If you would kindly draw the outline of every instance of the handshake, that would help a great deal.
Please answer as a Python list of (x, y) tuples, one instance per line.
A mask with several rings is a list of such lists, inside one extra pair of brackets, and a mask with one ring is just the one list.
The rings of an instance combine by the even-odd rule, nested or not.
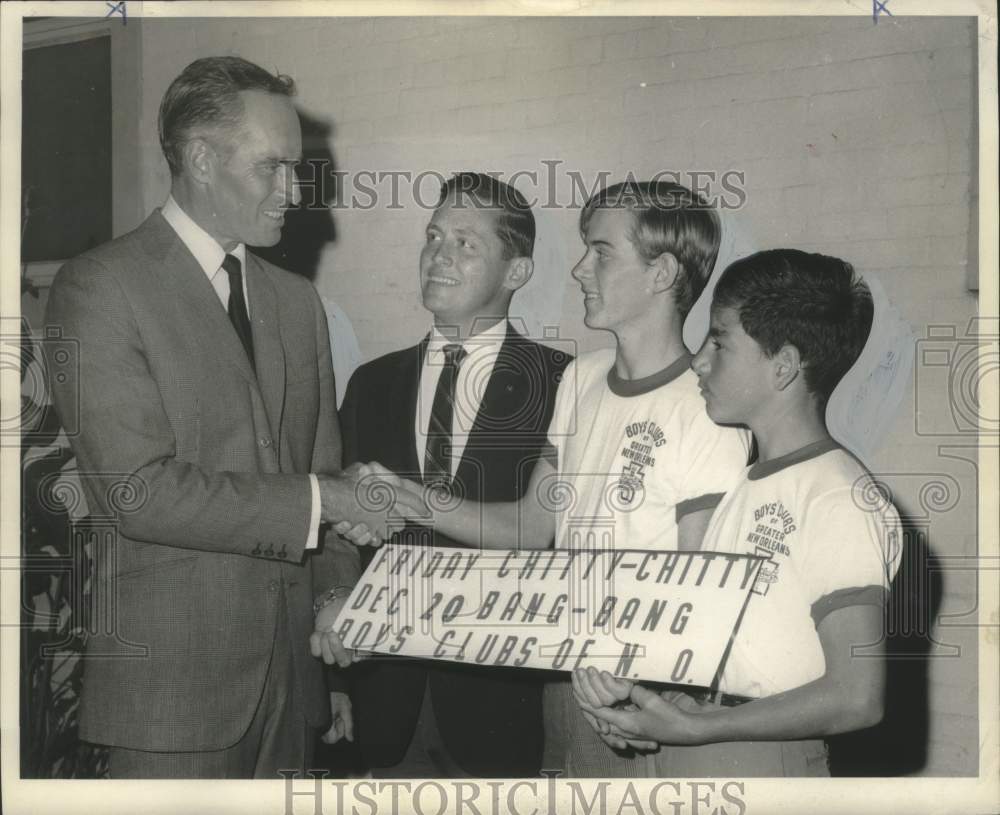
[[(335, 531), (355, 544), (377, 546), (389, 538), (392, 522), (428, 520), (430, 514), (423, 485), (403, 479), (377, 463), (352, 465), (336, 475), (318, 475), (322, 520), (332, 524)], [(332, 627), (350, 592), (349, 586), (332, 589), (316, 608), (315, 629), (310, 638), (310, 649), (314, 657), (321, 658), (328, 664), (346, 667), (359, 658), (358, 654), (348, 651)], [(338, 697), (334, 706), (335, 722), (349, 710), (349, 703)], [(345, 732), (350, 732), (350, 726), (345, 724)]]
[[(427, 487), (404, 479), (376, 463), (353, 465), (336, 475), (318, 475), (322, 520), (332, 524), (335, 531), (355, 544), (377, 546), (390, 537), (392, 522), (427, 521), (431, 515), (425, 494)], [(332, 589), (316, 608), (315, 629), (310, 638), (310, 649), (314, 657), (321, 658), (328, 664), (346, 667), (361, 656), (347, 650), (332, 627), (350, 592), (349, 586)], [(349, 717), (349, 703), (334, 693), (334, 720), (346, 722), (345, 715)], [(323, 740), (330, 741), (340, 737), (331, 731)], [(342, 725), (345, 733), (350, 733), (351, 727), (348, 723)]]
[(434, 489), (398, 476), (378, 463), (352, 465), (337, 475), (319, 475), (318, 479), (321, 499), (321, 520), (331, 523), (336, 532), (358, 545), (379, 545), (390, 537), (392, 522), (428, 522), (432, 516), (428, 501), (432, 493), (439, 495), (440, 503), (447, 500), (443, 494), (435, 493)]

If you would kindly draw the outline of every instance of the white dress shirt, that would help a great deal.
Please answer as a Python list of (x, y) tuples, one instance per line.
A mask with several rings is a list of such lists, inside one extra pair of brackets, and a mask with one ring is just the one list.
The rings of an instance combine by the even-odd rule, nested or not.
[[(453, 478), (462, 457), (503, 343), (507, 336), (507, 320), (501, 319), (493, 325), (461, 343), (467, 355), (460, 365), (456, 382), (455, 401), (452, 419), (452, 440), (450, 468)], [(417, 408), (415, 412), (415, 442), (418, 462), (423, 473), (429, 425), (434, 398), (445, 360), (444, 346), (457, 343), (455, 339), (444, 336), (435, 326), (431, 331), (420, 374)]]
[[(222, 263), (227, 253), (218, 242), (195, 222), (170, 195), (161, 210), (162, 215), (191, 253), (206, 274), (224, 309), (228, 312), (228, 302), (230, 294), (229, 275), (222, 268)], [(318, 544), (318, 531), (320, 520), (321, 501), (317, 476), (309, 473), (312, 496), (310, 522), (305, 549), (315, 549)], [(253, 306), (247, 293), (246, 246), (241, 243), (229, 253), (238, 259), (244, 272), (242, 276), (243, 291), (249, 318), (253, 313)]]

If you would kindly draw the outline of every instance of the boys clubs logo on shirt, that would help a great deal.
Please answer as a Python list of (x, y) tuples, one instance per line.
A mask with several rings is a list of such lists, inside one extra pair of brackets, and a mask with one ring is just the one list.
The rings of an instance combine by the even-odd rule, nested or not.
[(790, 556), (790, 550), (785, 541), (786, 537), (796, 530), (797, 525), (793, 517), (781, 502), (769, 502), (758, 507), (754, 512), (755, 529), (747, 534), (746, 542), (754, 548), (755, 554), (770, 558), (761, 567), (753, 593), (766, 596), (771, 584), (777, 582), (780, 563), (774, 560), (775, 555)]
[(656, 459), (652, 454), (655, 449), (667, 442), (663, 431), (654, 421), (647, 420), (628, 424), (625, 429), (625, 437), (630, 441), (621, 449), (620, 456), (625, 460), (618, 482), (618, 499), (624, 505), (632, 504), (637, 494), (643, 490), (647, 468), (655, 467)]

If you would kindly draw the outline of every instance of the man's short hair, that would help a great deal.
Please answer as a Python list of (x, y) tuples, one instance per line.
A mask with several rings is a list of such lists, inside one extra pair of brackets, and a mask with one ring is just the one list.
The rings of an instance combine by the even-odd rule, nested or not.
[(161, 102), (158, 122), (161, 147), (174, 177), (180, 175), (183, 164), (183, 148), (199, 128), (217, 129), (229, 134), (243, 123), (244, 105), (238, 94), (242, 91), (259, 90), (291, 97), (295, 92), (294, 80), (284, 74), (273, 75), (260, 67), (240, 57), (223, 56), (198, 59), (188, 65), (170, 85)]
[(806, 386), (824, 405), (839, 382), (860, 356), (871, 329), (873, 317), (873, 300), (868, 286), (848, 262), (834, 257), (791, 249), (775, 249), (759, 252), (731, 263), (720, 277), (714, 292), (712, 308), (734, 308), (738, 313), (743, 330), (771, 357), (785, 344), (795, 346), (800, 354)]
[(588, 201), (580, 214), (580, 231), (585, 234), (595, 208), (624, 208), (633, 214), (633, 226), (628, 236), (643, 260), (651, 261), (667, 251), (676, 258), (680, 267), (674, 290), (675, 305), (682, 317), (687, 314), (707, 284), (715, 264), (721, 239), (721, 224), (717, 214), (702, 197), (683, 186), (670, 181), (641, 182), (629, 181), (618, 183), (597, 192)]
[(518, 190), (490, 175), (473, 172), (458, 172), (442, 184), (437, 207), (441, 206), (449, 197), (454, 196), (460, 206), (471, 205), (483, 208), (494, 208), (498, 210), (496, 232), (503, 245), (505, 260), (517, 257), (531, 257), (536, 233), (535, 220), (528, 202)]

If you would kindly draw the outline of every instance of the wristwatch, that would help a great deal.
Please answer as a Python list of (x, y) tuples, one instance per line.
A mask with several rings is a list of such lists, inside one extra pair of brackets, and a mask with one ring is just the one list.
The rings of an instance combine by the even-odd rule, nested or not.
[(316, 615), (324, 608), (339, 599), (349, 596), (352, 590), (352, 586), (338, 586), (329, 590), (318, 598), (314, 603), (313, 607), (314, 615)]

